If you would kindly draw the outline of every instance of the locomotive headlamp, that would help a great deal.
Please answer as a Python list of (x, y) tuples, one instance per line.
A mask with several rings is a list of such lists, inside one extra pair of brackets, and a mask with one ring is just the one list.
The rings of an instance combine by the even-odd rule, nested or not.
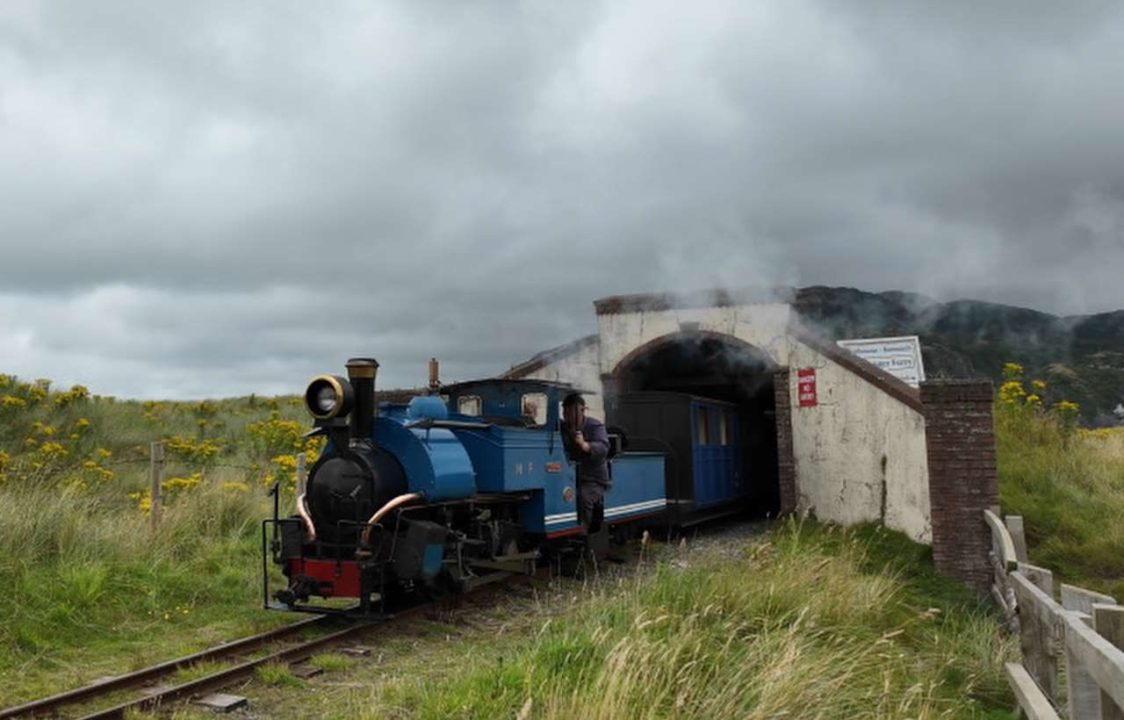
[(347, 415), (350, 411), (354, 400), (354, 395), (352, 387), (349, 381), (343, 377), (331, 375), (322, 375), (314, 378), (309, 384), (304, 396), (306, 407), (312, 416), (319, 420), (326, 420)]

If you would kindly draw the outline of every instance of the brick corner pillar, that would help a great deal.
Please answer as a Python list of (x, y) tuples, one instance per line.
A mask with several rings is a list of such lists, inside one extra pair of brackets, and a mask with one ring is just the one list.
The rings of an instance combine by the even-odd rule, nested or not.
[(783, 516), (796, 512), (796, 492), (790, 381), (790, 370), (786, 367), (774, 371), (775, 418), (777, 438), (778, 480), (779, 500), (778, 515)]
[(994, 390), (991, 381), (965, 380), (940, 380), (922, 383), (920, 391), (925, 416), (932, 531), (932, 549), (936, 568), (941, 574), (958, 579), (982, 593), (987, 593), (991, 582), (991, 568), (987, 558), (992, 543), (990, 531), (983, 517), (983, 510), (997, 508), (999, 501), (993, 411)]

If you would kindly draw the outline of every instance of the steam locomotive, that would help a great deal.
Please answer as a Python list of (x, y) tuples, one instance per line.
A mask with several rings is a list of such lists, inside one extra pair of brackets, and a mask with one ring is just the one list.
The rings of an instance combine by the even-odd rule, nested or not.
[[(638, 438), (639, 451), (624, 448), (624, 432), (610, 432), (612, 488), (605, 494), (603, 529), (588, 539), (578, 517), (575, 469), (565, 456), (560, 431), (560, 404), (572, 386), (549, 381), (494, 379), (440, 386), (431, 362), (431, 394), (414, 397), (408, 403), (375, 405), (376, 360), (358, 357), (347, 361), (347, 377), (324, 374), (311, 380), (303, 399), (315, 423), (310, 435), (326, 435), (327, 442), (296, 502), (295, 516), (280, 517), (276, 493), (273, 516), (262, 524), (263, 605), (272, 609), (359, 614), (381, 611), (409, 594), (461, 592), (520, 573), (529, 573), (545, 558), (563, 558), (642, 525), (688, 521), (691, 514), (736, 507), (746, 484), (739, 470), (722, 466), (719, 478), (697, 475), (697, 466), (672, 444), (656, 438)], [(721, 404), (696, 397), (694, 418), (710, 418), (710, 424), (725, 422)], [(269, 561), (280, 568), (286, 585), (271, 593)], [(668, 467), (682, 468), (669, 477)]]

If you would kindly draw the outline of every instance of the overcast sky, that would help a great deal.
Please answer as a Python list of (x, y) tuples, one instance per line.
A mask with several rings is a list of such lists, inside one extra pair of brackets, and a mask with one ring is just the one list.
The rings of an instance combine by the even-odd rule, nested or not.
[(340, 370), (348, 355), (376, 355), (383, 387), (421, 384), (429, 356), (441, 357), (446, 380), (492, 375), (547, 347), (596, 331), (592, 300), (611, 294), (764, 284), (820, 284), (918, 291), (942, 300), (969, 296), (1065, 314), (1124, 308), (1124, 5), (1118, 2), (831, 0), (544, 2), (192, 2), (3, 0), (0, 20), (0, 372), (85, 384), (101, 395), (174, 398), (300, 392), (313, 373)]

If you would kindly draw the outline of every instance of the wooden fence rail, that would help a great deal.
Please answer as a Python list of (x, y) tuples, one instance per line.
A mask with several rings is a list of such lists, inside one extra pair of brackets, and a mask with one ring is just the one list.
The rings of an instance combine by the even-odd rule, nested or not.
[[(994, 570), (993, 597), (1003, 611), (1010, 627), (1019, 634), (1023, 662), (1006, 664), (1007, 676), (1025, 715), (1033, 720), (1066, 717), (1072, 720), (1124, 720), (1124, 609), (1112, 597), (1066, 584), (1060, 586), (1060, 600), (1055, 600), (1054, 581), (1051, 571), (1027, 563), (1022, 517), (1008, 515), (1003, 522), (993, 512), (985, 511), (985, 519), (992, 532), (991, 564)], [(1064, 684), (1059, 682), (1059, 665), (1064, 667)]]

